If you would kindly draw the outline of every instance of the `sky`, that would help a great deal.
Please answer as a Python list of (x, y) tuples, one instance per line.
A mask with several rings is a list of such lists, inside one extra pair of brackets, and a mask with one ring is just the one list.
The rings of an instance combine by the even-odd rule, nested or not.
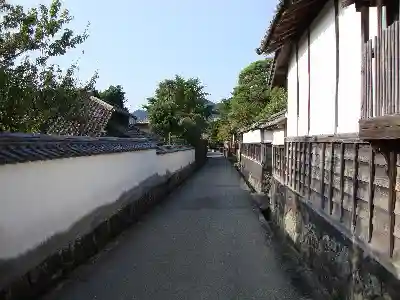
[[(90, 79), (93, 74), (98, 71), (97, 89), (103, 90), (110, 85), (122, 85), (128, 99), (127, 106), (130, 110), (140, 109), (148, 97), (153, 95), (158, 83), (164, 79), (173, 78), (176, 73), (185, 77), (198, 77), (206, 88), (211, 101), (218, 102), (223, 98), (229, 96), (236, 83), (239, 72), (250, 63), (264, 57), (258, 56), (255, 52), (270, 23), (276, 4), (276, 0), (255, 0), (251, 1), (237, 0), (118, 0), (112, 1), (98, 0), (64, 0), (63, 4), (74, 18), (69, 27), (81, 33), (89, 22), (89, 37), (82, 45), (55, 61), (65, 68), (77, 61), (79, 66), (78, 78), (83, 81)], [(22, 4), (26, 8), (36, 6), (41, 3), (49, 4), (52, 0), (8, 0), (12, 3)]]

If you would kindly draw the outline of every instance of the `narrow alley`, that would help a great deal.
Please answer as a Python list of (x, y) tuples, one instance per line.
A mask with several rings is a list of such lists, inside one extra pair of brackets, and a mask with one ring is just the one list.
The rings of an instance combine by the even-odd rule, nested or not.
[(256, 210), (252, 205), (250, 192), (238, 173), (224, 157), (214, 157), (209, 159), (207, 164), (172, 194), (167, 200), (130, 229), (125, 232), (89, 263), (79, 268), (62, 284), (43, 298), (47, 300), (104, 299), (265, 299), (308, 299), (293, 284), (290, 275), (272, 244), (270, 236), (261, 225)]

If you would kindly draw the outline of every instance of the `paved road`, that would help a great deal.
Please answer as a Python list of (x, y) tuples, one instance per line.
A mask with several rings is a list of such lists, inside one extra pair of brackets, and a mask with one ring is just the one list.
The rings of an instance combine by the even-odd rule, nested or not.
[(290, 274), (284, 266), (267, 233), (261, 226), (257, 214), (252, 206), (249, 191), (232, 166), (222, 157), (213, 153), (206, 166), (193, 176), (182, 186), (171, 195), (169, 199), (147, 216), (139, 223), (121, 235), (117, 241), (90, 263), (76, 270), (64, 284), (43, 299), (50, 300), (105, 299), (109, 300), (146, 299), (154, 300), (185, 299), (307, 299), (292, 283)]

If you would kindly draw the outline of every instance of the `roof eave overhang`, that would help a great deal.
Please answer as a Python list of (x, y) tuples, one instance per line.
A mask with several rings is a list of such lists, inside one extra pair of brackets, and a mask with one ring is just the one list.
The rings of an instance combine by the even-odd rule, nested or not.
[[(270, 26), (261, 43), (260, 47), (256, 49), (257, 54), (270, 54), (278, 50), (287, 42), (294, 39), (295, 40), (302, 35), (307, 28), (323, 8), (324, 6), (329, 0), (296, 0), (288, 1), (282, 0), (278, 6), (277, 11)], [(338, 0), (343, 8), (355, 4), (358, 11), (361, 7), (369, 7), (376, 6), (378, 0)], [(383, 0), (384, 3), (389, 0)]]

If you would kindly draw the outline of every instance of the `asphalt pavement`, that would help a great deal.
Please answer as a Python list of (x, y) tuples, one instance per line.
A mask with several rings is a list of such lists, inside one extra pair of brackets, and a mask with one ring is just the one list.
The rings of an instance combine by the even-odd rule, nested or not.
[(90, 262), (74, 271), (64, 283), (44, 297), (45, 300), (79, 300), (84, 299), (108, 300), (148, 299), (152, 300), (187, 299), (309, 299), (293, 282), (290, 272), (284, 264), (267, 231), (261, 226), (258, 213), (252, 204), (250, 191), (231, 164), (218, 153), (210, 153), (207, 164), (175, 191), (160, 205), (130, 229), (126, 231)]

